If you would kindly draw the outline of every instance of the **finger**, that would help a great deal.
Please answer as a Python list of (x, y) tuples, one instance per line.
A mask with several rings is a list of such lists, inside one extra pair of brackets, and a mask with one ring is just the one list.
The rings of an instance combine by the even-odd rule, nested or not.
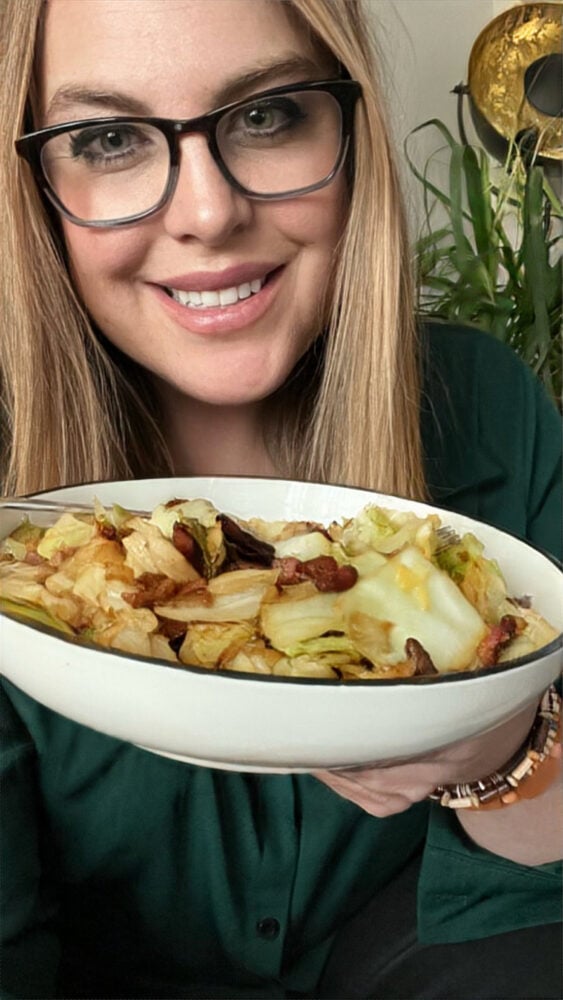
[(341, 787), (350, 789), (355, 786), (380, 796), (398, 795), (412, 803), (423, 800), (431, 793), (439, 782), (436, 775), (436, 768), (419, 765), (407, 767), (388, 768), (382, 771), (378, 769), (369, 769), (326, 771), (315, 772), (315, 776), (324, 777), (326, 785), (335, 780), (341, 782)]
[(344, 777), (338, 776), (331, 772), (316, 772), (312, 775), (337, 794), (356, 805), (371, 815), (382, 818), (405, 811), (416, 801), (401, 793), (382, 791), (370, 788), (359, 782)]

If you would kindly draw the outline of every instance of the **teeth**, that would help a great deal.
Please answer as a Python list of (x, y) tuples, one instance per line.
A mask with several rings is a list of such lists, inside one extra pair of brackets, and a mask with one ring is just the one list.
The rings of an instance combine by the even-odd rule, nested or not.
[(200, 308), (224, 306), (230, 305), (247, 298), (260, 291), (266, 279), (257, 279), (227, 288), (214, 291), (185, 291), (169, 288), (168, 290), (174, 300), (185, 306)]
[(219, 292), (219, 301), (222, 306), (227, 305), (233, 304), (238, 301), (238, 293), (236, 287), (232, 287), (225, 290)]

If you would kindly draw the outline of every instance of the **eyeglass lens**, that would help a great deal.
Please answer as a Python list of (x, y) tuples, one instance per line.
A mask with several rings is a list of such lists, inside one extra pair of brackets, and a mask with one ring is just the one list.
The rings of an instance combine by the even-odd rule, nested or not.
[[(325, 91), (289, 92), (249, 102), (224, 114), (217, 124), (216, 141), (223, 164), (236, 182), (252, 195), (280, 195), (316, 186), (331, 174), (339, 158), (342, 139), (342, 118), (339, 102)], [(141, 215), (159, 204), (167, 188), (170, 170), (170, 149), (165, 135), (154, 125), (123, 120), (111, 125), (93, 124), (52, 137), (43, 147), (41, 157), (42, 167), (49, 184), (68, 213), (81, 220), (105, 222)]]

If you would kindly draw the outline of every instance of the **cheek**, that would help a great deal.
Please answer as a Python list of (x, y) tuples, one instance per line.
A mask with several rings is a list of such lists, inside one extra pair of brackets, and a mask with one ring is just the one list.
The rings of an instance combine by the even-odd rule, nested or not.
[(315, 248), (322, 252), (332, 252), (341, 236), (346, 219), (348, 204), (347, 186), (344, 178), (341, 174), (331, 185), (311, 195), (285, 202), (272, 203), (270, 208), (272, 222), (283, 235), (301, 246)]
[(89, 291), (108, 282), (111, 282), (134, 272), (144, 257), (144, 247), (139, 230), (97, 230), (84, 228), (65, 222), (63, 229), (71, 274), (88, 305), (88, 297)]

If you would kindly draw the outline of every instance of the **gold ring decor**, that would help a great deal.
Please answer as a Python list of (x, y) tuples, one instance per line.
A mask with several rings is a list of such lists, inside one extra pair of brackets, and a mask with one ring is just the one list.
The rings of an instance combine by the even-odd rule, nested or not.
[(468, 90), (473, 121), (478, 134), (485, 147), (500, 159), (504, 158), (509, 143), (527, 136), (531, 140), (540, 162), (563, 161), (563, 88), (561, 84), (563, 57), (563, 2), (520, 3), (494, 18), (478, 36), (471, 50), (468, 71)]

